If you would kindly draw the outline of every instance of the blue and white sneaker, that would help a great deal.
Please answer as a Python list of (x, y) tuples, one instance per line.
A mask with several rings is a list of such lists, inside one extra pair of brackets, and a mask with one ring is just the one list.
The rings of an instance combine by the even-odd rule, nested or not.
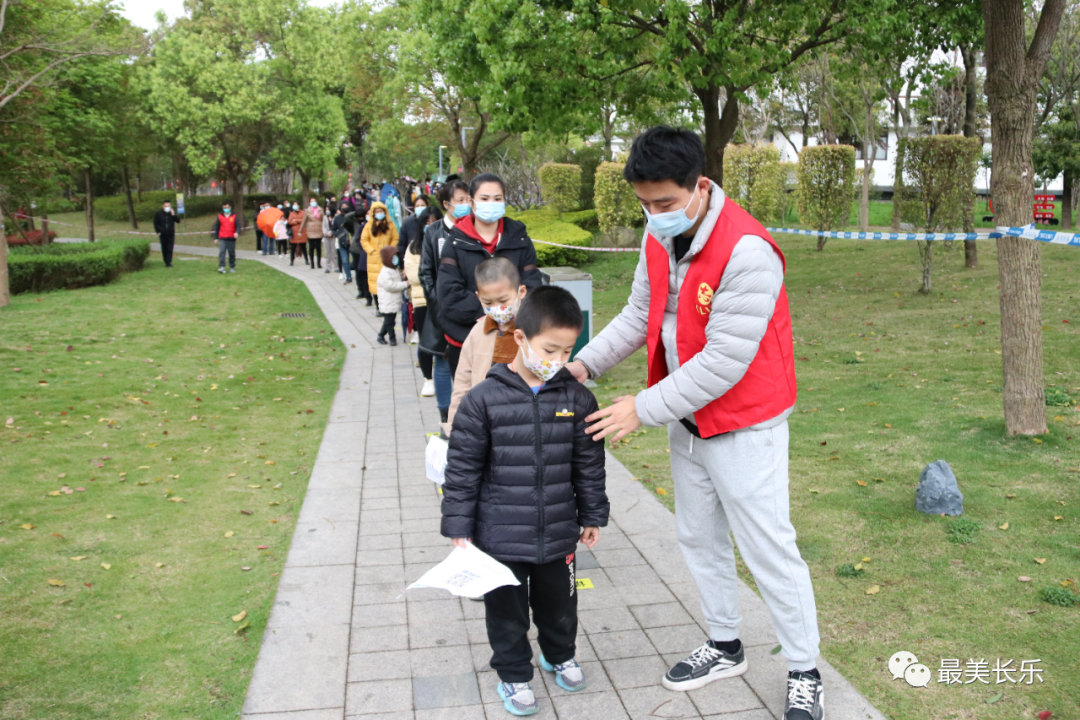
[(539, 706), (529, 683), (512, 683), (500, 682), (497, 688), (498, 695), (503, 700), (505, 709), (510, 713), (516, 716), (526, 716), (536, 714), (539, 710)]
[(551, 665), (542, 654), (539, 659), (540, 668), (548, 672), (554, 672), (557, 684), (562, 688), (570, 692), (576, 692), (586, 688), (587, 682), (583, 670), (575, 658), (557, 665)]

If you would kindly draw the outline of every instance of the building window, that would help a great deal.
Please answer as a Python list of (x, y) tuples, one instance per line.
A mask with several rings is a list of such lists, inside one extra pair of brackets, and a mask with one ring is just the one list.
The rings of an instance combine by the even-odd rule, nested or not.
[[(876, 153), (874, 161), (888, 160), (888, 145), (889, 135), (886, 133), (879, 136)], [(852, 136), (840, 136), (837, 141), (841, 144), (845, 144), (854, 146), (856, 151), (856, 158), (859, 162), (863, 160), (862, 143), (856, 138)]]

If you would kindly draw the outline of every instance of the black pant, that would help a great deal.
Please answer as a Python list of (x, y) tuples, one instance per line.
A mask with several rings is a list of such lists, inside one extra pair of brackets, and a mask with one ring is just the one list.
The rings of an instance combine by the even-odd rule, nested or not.
[(575, 587), (576, 560), (573, 555), (541, 565), (518, 562), (502, 562), (513, 571), (521, 585), (517, 586), (503, 586), (487, 593), (484, 597), (488, 637), (493, 654), (490, 664), (503, 682), (515, 683), (528, 682), (533, 679), (532, 649), (527, 636), (530, 627), (529, 608), (538, 630), (538, 643), (546, 660), (557, 665), (574, 658), (576, 651), (577, 617), (577, 595)]
[[(423, 377), (427, 380), (432, 380), (433, 356), (429, 353), (418, 350), (418, 358)], [(425, 322), (427, 307), (423, 306), (413, 307), (413, 324), (414, 332), (421, 333)]]
[(358, 291), (358, 297), (369, 299), (372, 297), (368, 284), (367, 259), (366, 253), (362, 255), (354, 252), (350, 251), (351, 263), (351, 267)]
[(308, 263), (308, 254), (306, 242), (294, 243), (290, 242), (290, 264), (294, 263), (297, 256), (302, 251), (305, 263)]
[(389, 334), (389, 338), (392, 340), (396, 340), (395, 329), (395, 323), (396, 313), (382, 313), (383, 323), (378, 335), (381, 338)]
[(286, 246), (290, 245), (289, 240), (276, 240), (278, 254), (284, 255), (286, 251)]
[(167, 234), (162, 232), (159, 236), (160, 245), (164, 263), (167, 267), (171, 267), (175, 240), (175, 235), (171, 233)]
[(322, 238), (308, 238), (307, 243), (307, 248), (310, 255), (310, 259), (312, 267), (316, 267), (316, 253), (318, 256), (318, 267), (321, 268), (322, 252)]
[(453, 344), (448, 342), (447, 346), (446, 355), (452, 377), (456, 377), (456, 372), (460, 357), (462, 348)]

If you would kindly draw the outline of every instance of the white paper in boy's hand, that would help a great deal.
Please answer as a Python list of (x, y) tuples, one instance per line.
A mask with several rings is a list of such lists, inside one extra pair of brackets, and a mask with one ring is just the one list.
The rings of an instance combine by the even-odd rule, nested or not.
[(509, 568), (478, 549), (471, 543), (467, 543), (465, 548), (455, 548), (445, 560), (427, 572), (406, 589), (423, 588), (435, 588), (447, 590), (454, 595), (466, 597), (478, 597), (498, 587), (509, 585), (521, 585)]
[(426, 477), (441, 487), (444, 483), (444, 477), (447, 460), (448, 443), (442, 438), (438, 436), (430, 436), (425, 452), (426, 466)]

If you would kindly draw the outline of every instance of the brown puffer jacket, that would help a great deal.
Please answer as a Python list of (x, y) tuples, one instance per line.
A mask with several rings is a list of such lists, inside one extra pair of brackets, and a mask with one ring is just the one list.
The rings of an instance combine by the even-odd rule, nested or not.
[(322, 212), (316, 208), (313, 212), (310, 208), (303, 212), (303, 218), (302, 229), (305, 236), (310, 240), (319, 240), (323, 237), (322, 226)]

